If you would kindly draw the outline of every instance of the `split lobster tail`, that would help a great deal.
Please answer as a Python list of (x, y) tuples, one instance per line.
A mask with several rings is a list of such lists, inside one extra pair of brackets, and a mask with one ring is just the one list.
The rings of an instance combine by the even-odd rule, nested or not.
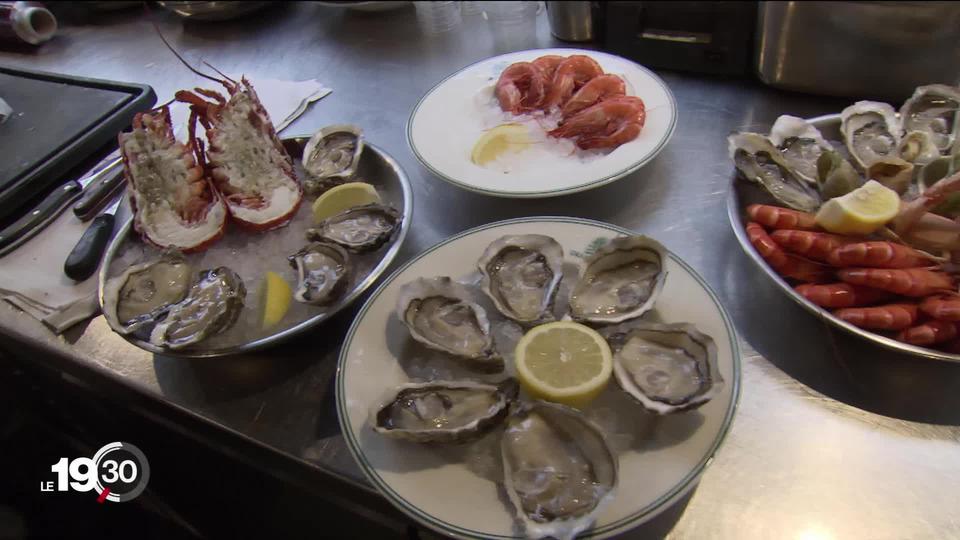
[(127, 181), (127, 190), (134, 216), (133, 226), (143, 239), (161, 248), (172, 248), (188, 253), (204, 250), (224, 234), (227, 212), (225, 205), (191, 148), (174, 138), (168, 107), (164, 106), (152, 111), (136, 114), (132, 131), (119, 134), (118, 141)]

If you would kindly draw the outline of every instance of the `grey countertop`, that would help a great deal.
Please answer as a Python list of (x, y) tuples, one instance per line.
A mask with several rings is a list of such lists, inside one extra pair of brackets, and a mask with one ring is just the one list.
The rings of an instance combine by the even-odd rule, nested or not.
[[(679, 123), (673, 140), (653, 162), (622, 181), (584, 193), (545, 200), (504, 200), (466, 192), (436, 179), (416, 162), (405, 140), (404, 127), (414, 103), (439, 80), (465, 65), (506, 51), (557, 46), (541, 16), (536, 32), (494, 37), (480, 16), (465, 16), (463, 26), (446, 35), (428, 36), (419, 31), (412, 7), (386, 13), (359, 13), (313, 4), (290, 4), (237, 21), (221, 23), (183, 22), (165, 13), (155, 15), (164, 34), (193, 63), (205, 60), (226, 72), (284, 79), (316, 78), (335, 90), (287, 129), (286, 134), (308, 133), (326, 124), (346, 122), (362, 125), (368, 138), (394, 156), (411, 176), (416, 204), (411, 230), (395, 265), (459, 231), (497, 220), (532, 215), (568, 215), (606, 221), (656, 237), (700, 272), (717, 292), (734, 319), (742, 344), (744, 375), (739, 411), (726, 441), (685, 507), (674, 508), (667, 524), (642, 526), (629, 536), (649, 537), (669, 532), (670, 538), (793, 538), (809, 540), (840, 538), (960, 538), (960, 366), (900, 356), (831, 330), (783, 296), (739, 249), (724, 211), (732, 175), (724, 140), (731, 129), (763, 129), (782, 113), (806, 117), (837, 111), (851, 101), (782, 92), (749, 82), (659, 71), (678, 99)], [(152, 355), (127, 344), (98, 317), (59, 336), (7, 305), (0, 306), (0, 331), (10, 340), (29, 344), (53, 357), (71, 377), (110, 382), (104, 390), (149, 400), (179, 418), (193, 416), (225, 433), (228, 440), (256, 442), (290, 467), (312, 467), (365, 487), (366, 483), (347, 450), (337, 424), (333, 398), (336, 357), (356, 306), (297, 341), (258, 354), (226, 359), (191, 361)], [(56, 39), (33, 53), (0, 53), (0, 63), (27, 68), (150, 84), (163, 102), (176, 90), (202, 84), (165, 49), (141, 11), (135, 10), (64, 28)]]

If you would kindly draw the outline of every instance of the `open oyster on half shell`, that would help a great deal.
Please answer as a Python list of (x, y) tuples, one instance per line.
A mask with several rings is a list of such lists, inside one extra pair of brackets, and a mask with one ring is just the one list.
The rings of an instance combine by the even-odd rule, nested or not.
[(505, 487), (518, 519), (529, 538), (550, 538), (569, 540), (592, 525), (605, 504), (613, 498), (617, 487), (619, 461), (602, 432), (576, 409), (562, 405), (540, 401), (515, 405), (508, 419), (501, 443)]
[(842, 110), (841, 115), (841, 133), (845, 144), (855, 164), (862, 170), (867, 170), (872, 164), (885, 159), (898, 157), (901, 133), (901, 125), (893, 108), (887, 103), (868, 101), (860, 101)]
[(510, 235), (499, 238), (487, 247), (478, 262), (479, 269), (483, 276), (482, 288), (503, 315), (520, 323), (532, 324), (554, 320), (551, 309), (563, 275), (563, 249), (556, 240), (548, 236), (536, 234)]
[(816, 189), (799, 176), (784, 158), (779, 149), (764, 136), (756, 133), (743, 132), (731, 134), (728, 138), (728, 148), (729, 154), (740, 174), (747, 180), (758, 184), (779, 202), (791, 208), (806, 212), (815, 212), (820, 205), (821, 199)]
[(103, 300), (103, 313), (111, 328), (122, 334), (130, 334), (142, 328), (153, 324), (165, 317), (172, 306), (184, 299), (191, 284), (191, 267), (178, 253), (168, 253), (157, 260), (135, 265), (128, 268), (118, 276), (111, 279), (104, 285)]
[(770, 142), (779, 149), (783, 158), (793, 173), (811, 185), (817, 185), (817, 162), (823, 152), (833, 150), (817, 128), (802, 118), (789, 115), (781, 115), (773, 124), (769, 137)]
[(293, 296), (299, 302), (316, 305), (326, 304), (340, 297), (346, 289), (350, 279), (351, 263), (347, 251), (336, 244), (328, 242), (313, 242), (288, 258), (290, 265), (297, 270), (298, 284)]
[(717, 348), (712, 338), (686, 323), (666, 324), (633, 321), (603, 329), (599, 332), (606, 338), (614, 355), (614, 375), (621, 388), (649, 411), (659, 414), (673, 413), (698, 407), (712, 398), (722, 386), (723, 381), (719, 372)]
[(246, 289), (241, 278), (232, 270), (223, 266), (201, 272), (198, 279), (191, 285), (189, 291), (184, 299), (170, 307), (166, 317), (154, 327), (150, 337), (150, 342), (158, 346), (174, 349), (185, 347), (199, 342), (232, 326), (237, 319), (243, 306), (246, 293)]
[(375, 431), (389, 437), (424, 443), (460, 443), (476, 439), (502, 422), (507, 416), (510, 405), (517, 396), (520, 387), (515, 379), (509, 379), (498, 385), (485, 384), (469, 381), (434, 381), (422, 383), (409, 383), (401, 385), (389, 400), (374, 413), (371, 423)]
[(399, 292), (396, 311), (399, 318), (408, 328), (414, 339), (430, 348), (444, 352), (467, 361), (467, 366), (482, 372), (501, 372), (504, 368), (504, 361), (494, 348), (489, 319), (484, 308), (473, 301), (468, 290), (448, 277), (418, 278), (404, 285)]
[(666, 266), (667, 251), (660, 243), (646, 236), (616, 237), (598, 249), (585, 262), (585, 267), (579, 279), (572, 289), (570, 299), (570, 312), (573, 319), (599, 324), (616, 323), (641, 316), (652, 308), (664, 285), (667, 274)]
[(900, 117), (904, 131), (925, 133), (930, 137), (930, 141), (940, 154), (960, 153), (960, 102), (960, 88), (942, 84), (933, 84), (916, 88), (913, 95), (901, 106)]
[(363, 252), (375, 250), (390, 240), (400, 227), (401, 217), (398, 211), (390, 207), (378, 204), (369, 204), (351, 208), (328, 218), (322, 222), (315, 228), (308, 229), (306, 234), (309, 241), (322, 240), (336, 243), (353, 252)]
[(342, 178), (350, 177), (356, 172), (364, 145), (362, 130), (357, 126), (341, 124), (324, 127), (316, 132), (305, 145), (302, 157), (302, 165), (309, 174), (317, 179)]

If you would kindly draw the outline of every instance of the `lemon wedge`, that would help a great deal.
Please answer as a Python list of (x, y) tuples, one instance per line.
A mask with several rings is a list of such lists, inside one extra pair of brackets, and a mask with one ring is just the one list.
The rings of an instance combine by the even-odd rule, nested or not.
[(524, 149), (530, 142), (530, 137), (527, 127), (521, 124), (513, 123), (500, 125), (484, 133), (475, 144), (472, 150), (471, 159), (475, 164), (482, 166), (509, 152), (518, 152)]
[(612, 370), (612, 354), (606, 341), (596, 331), (579, 323), (560, 321), (537, 326), (527, 332), (517, 345), (515, 351), (515, 362), (519, 381), (528, 394), (534, 397), (577, 407), (587, 404), (603, 391), (610, 379)]
[(368, 204), (380, 203), (381, 199), (376, 189), (373, 185), (363, 182), (350, 182), (332, 188), (321, 195), (313, 202), (312, 209), (314, 222), (318, 223), (347, 209)]
[(900, 198), (897, 193), (874, 180), (870, 180), (855, 190), (843, 196), (831, 199), (822, 205), (816, 216), (816, 223), (827, 231), (839, 234), (850, 234), (861, 235), (870, 234), (897, 216), (900, 206)]
[(292, 291), (290, 285), (278, 274), (269, 270), (265, 276), (263, 288), (263, 301), (264, 307), (262, 321), (263, 328), (268, 328), (273, 326), (280, 322), (290, 307), (292, 296)]

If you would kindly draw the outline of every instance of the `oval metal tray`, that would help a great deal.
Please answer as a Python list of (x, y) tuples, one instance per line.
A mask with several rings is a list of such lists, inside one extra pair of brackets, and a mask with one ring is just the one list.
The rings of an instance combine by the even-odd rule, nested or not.
[[(384, 203), (393, 207), (401, 213), (400, 229), (389, 244), (374, 252), (379, 258), (359, 279), (355, 278), (351, 290), (336, 303), (329, 306), (308, 306), (301, 317), (278, 327), (277, 331), (263, 335), (253, 335), (249, 340), (236, 343), (218, 344), (215, 335), (189, 348), (171, 350), (157, 346), (131, 335), (122, 336), (130, 343), (152, 353), (185, 358), (219, 357), (253, 351), (273, 345), (309, 330), (331, 317), (354, 301), (380, 277), (394, 259), (407, 234), (413, 210), (412, 190), (407, 176), (399, 164), (387, 153), (375, 145), (365, 141), (364, 150), (359, 163), (358, 176), (376, 187)], [(99, 301), (102, 308), (104, 283), (112, 276), (111, 267), (114, 260), (123, 249), (135, 244), (144, 245), (132, 229), (132, 217), (125, 222), (109, 245), (99, 273)], [(299, 162), (304, 146), (309, 138), (307, 135), (283, 138), (283, 144), (294, 160), (299, 178), (305, 177)], [(248, 280), (244, 310), (259, 308), (258, 292)], [(277, 230), (303, 238), (302, 246), (307, 244), (302, 231), (288, 226)], [(310, 201), (306, 197), (298, 213), (310, 210)], [(235, 226), (228, 225), (227, 238), (234, 234), (240, 234)], [(257, 246), (257, 235), (251, 235), (251, 243), (246, 246), (247, 250)], [(144, 248), (153, 256), (159, 256), (160, 251), (153, 248)], [(214, 263), (230, 266), (230, 261), (222, 260)], [(277, 234), (276, 230), (264, 234)], [(245, 255), (242, 250), (236, 255)]]
[[(752, 246), (746, 234), (744, 221), (746, 207), (753, 203), (775, 204), (772, 198), (757, 186), (738, 178), (734, 171), (733, 182), (727, 200), (728, 215), (735, 235), (744, 251), (783, 292), (805, 309), (835, 327), (881, 346), (915, 356), (937, 360), (960, 363), (960, 355), (935, 350), (903, 343), (882, 335), (856, 327), (832, 315), (829, 311), (814, 304), (795, 291), (792, 286), (772, 269)], [(840, 114), (834, 114), (807, 119), (818, 128), (826, 139), (835, 141), (840, 140)]]

